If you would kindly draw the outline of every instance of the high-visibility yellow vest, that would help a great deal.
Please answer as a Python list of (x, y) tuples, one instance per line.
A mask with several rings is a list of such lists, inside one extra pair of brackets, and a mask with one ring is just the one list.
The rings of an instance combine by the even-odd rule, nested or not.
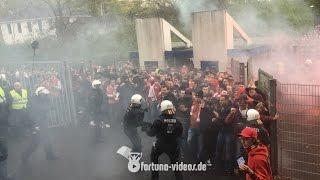
[(21, 109), (25, 109), (27, 106), (28, 101), (28, 97), (27, 90), (23, 89), (22, 88), (22, 93), (21, 95), (14, 90), (12, 90), (11, 89), (10, 94), (12, 98), (12, 109), (21, 110)]
[(1, 103), (5, 102), (6, 98), (5, 97), (5, 93), (2, 87), (0, 87), (0, 103)]

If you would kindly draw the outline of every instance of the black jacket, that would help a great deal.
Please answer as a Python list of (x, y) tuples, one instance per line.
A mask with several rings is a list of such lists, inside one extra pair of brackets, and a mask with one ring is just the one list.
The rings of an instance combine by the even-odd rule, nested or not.
[(157, 139), (156, 144), (165, 146), (168, 145), (172, 145), (177, 146), (178, 144), (178, 140), (181, 136), (183, 131), (183, 128), (181, 122), (177, 120), (178, 119), (173, 116), (167, 116), (161, 115), (159, 119), (154, 121), (154, 122), (150, 128), (147, 132), (147, 135), (152, 136), (156, 136)]
[(212, 123), (213, 113), (213, 109), (212, 109), (208, 107), (203, 107), (205, 108), (201, 108), (200, 113), (200, 132), (203, 133), (205, 132), (211, 127)]
[(172, 102), (175, 107), (177, 107), (178, 103), (177, 99), (173, 93), (172, 92), (168, 92), (165, 96), (164, 95), (162, 100), (168, 100)]
[(102, 111), (102, 108), (104, 99), (104, 95), (101, 89), (99, 88), (95, 89), (92, 89), (90, 94), (89, 97), (89, 112), (94, 114), (99, 113), (103, 112)]
[(50, 99), (49, 95), (43, 95), (45, 96), (38, 95), (40, 96), (34, 96), (31, 98), (30, 105), (30, 117), (32, 120), (33, 126), (38, 125), (36, 126), (48, 127), (49, 118), (51, 108), (50, 103)]
[(123, 122), (124, 128), (136, 128), (143, 125), (144, 114), (144, 110), (142, 108), (138, 107), (130, 107), (132, 106), (128, 107), (124, 116), (124, 118)]
[(262, 124), (259, 124), (255, 121), (251, 122), (247, 122), (247, 126), (250, 127), (255, 128), (257, 130), (258, 134), (258, 140), (263, 144), (267, 146), (269, 146), (271, 144), (271, 140), (268, 132), (264, 127)]
[(5, 102), (4, 103), (0, 103), (0, 127), (7, 127), (8, 125), (9, 108), (9, 104)]

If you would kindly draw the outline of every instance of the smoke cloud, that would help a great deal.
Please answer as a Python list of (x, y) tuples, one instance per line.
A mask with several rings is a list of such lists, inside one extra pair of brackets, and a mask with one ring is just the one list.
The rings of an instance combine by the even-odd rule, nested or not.
[[(247, 33), (253, 40), (254, 44), (253, 47), (264, 45), (268, 46), (272, 49), (267, 58), (254, 58), (253, 67), (254, 65), (254, 72), (257, 78), (257, 70), (260, 68), (272, 74), (280, 80), (287, 82), (316, 83), (315, 77), (320, 75), (313, 68), (320, 68), (319, 64), (316, 60), (320, 58), (316, 51), (302, 52), (307, 47), (313, 49), (317, 49), (315, 44), (319, 44), (320, 40), (316, 41), (316, 33), (309, 33), (310, 29), (313, 29), (313, 15), (312, 10), (307, 3), (300, 1), (290, 1), (283, 0), (279, 1), (269, 1), (253, 4), (248, 3), (240, 5), (235, 2), (227, 7), (227, 11)], [(193, 12), (212, 10), (218, 10), (217, 4), (204, 0), (193, 1), (188, 0), (177, 3), (180, 13), (180, 19), (186, 26), (189, 31), (192, 25), (192, 21), (191, 16)], [(306, 67), (305, 62), (306, 59), (313, 59), (312, 68)], [(310, 41), (300, 41), (305, 34), (309, 37)], [(241, 47), (245, 49), (250, 47)]]
[(183, 0), (176, 2), (176, 6), (179, 10), (180, 14), (179, 18), (180, 20), (184, 25), (186, 29), (190, 31), (192, 27), (192, 13), (195, 12), (203, 11), (216, 10), (218, 9), (214, 2), (208, 3), (208, 1), (204, 0), (199, 0), (195, 1), (191, 0)]

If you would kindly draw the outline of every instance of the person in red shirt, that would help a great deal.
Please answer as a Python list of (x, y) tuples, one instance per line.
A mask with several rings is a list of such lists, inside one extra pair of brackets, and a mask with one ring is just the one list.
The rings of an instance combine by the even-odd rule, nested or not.
[(257, 131), (253, 128), (247, 127), (243, 129), (239, 135), (243, 146), (247, 151), (248, 153), (248, 160), (247, 165), (245, 164), (239, 164), (239, 169), (246, 173), (246, 180), (270, 180), (274, 179), (272, 177), (271, 164), (270, 164), (268, 148), (264, 145), (259, 142), (257, 136), (258, 138), (258, 134)]

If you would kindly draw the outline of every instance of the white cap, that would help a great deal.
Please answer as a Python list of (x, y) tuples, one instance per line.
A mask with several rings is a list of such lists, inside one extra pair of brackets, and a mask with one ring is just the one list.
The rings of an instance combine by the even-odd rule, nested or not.
[(41, 94), (49, 94), (50, 93), (48, 89), (44, 87), (38, 87), (35, 92), (35, 93), (37, 96)]
[(143, 97), (141, 95), (137, 94), (136, 94), (132, 96), (131, 99), (131, 103), (134, 104), (141, 104), (142, 102)]
[(311, 59), (307, 59), (305, 62), (305, 64), (310, 65), (312, 64), (312, 60)]
[(247, 121), (251, 121), (260, 119), (260, 115), (258, 111), (254, 109), (249, 109), (247, 112)]
[(172, 102), (168, 100), (165, 100), (161, 102), (160, 107), (161, 112), (166, 111), (164, 110), (174, 109), (174, 106)]
[(95, 88), (96, 85), (101, 85), (101, 81), (99, 80), (93, 80), (92, 84), (92, 88)]

